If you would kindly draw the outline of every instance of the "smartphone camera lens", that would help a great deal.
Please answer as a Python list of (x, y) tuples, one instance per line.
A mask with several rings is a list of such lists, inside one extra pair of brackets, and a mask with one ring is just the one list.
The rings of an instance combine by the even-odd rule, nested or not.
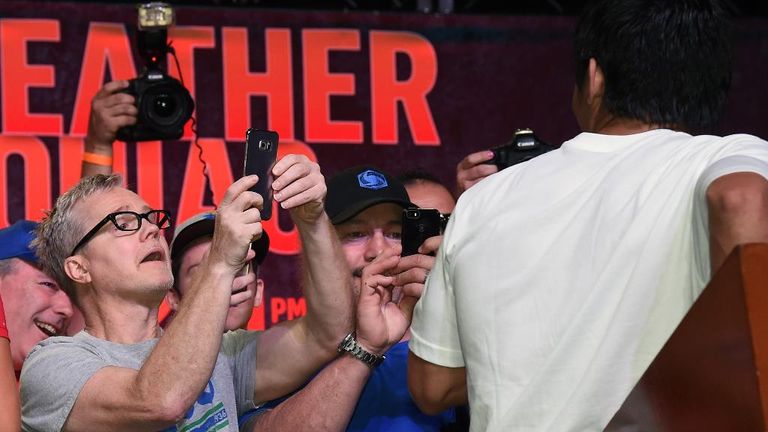
[(259, 140), (258, 144), (258, 148), (261, 150), (265, 150), (266, 151), (271, 150), (272, 145), (270, 141), (263, 140)]
[(415, 219), (419, 218), (420, 214), (419, 210), (415, 209), (408, 209), (406, 213), (407, 217), (411, 219)]

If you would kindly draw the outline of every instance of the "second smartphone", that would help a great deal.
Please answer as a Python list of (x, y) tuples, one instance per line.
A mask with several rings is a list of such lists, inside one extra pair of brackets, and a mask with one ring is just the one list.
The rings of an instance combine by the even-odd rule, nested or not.
[(401, 256), (406, 256), (418, 253), (418, 249), (425, 240), (431, 237), (436, 236), (441, 234), (441, 215), (438, 210), (426, 208), (405, 208), (402, 213), (402, 233), (401, 237), (402, 247), (402, 251)]

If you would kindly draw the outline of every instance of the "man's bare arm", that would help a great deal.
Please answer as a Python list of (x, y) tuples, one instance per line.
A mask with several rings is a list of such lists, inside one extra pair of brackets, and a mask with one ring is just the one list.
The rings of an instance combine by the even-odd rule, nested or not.
[(360, 361), (348, 355), (336, 359), (321, 371), (308, 385), (273, 409), (258, 416), (254, 422), (252, 431), (284, 430), (299, 431), (343, 431), (347, 426), (362, 391), (371, 373), (371, 368)]
[(742, 172), (723, 176), (715, 180), (709, 187), (706, 194), (709, 216), (710, 254), (712, 273), (716, 271), (735, 247), (740, 244), (761, 242), (768, 243), (768, 180), (758, 174), (747, 172)]
[[(348, 354), (343, 354), (320, 372), (308, 385), (272, 410), (260, 415), (255, 420), (253, 431), (271, 430), (312, 431), (342, 431), (347, 427), (361, 393), (371, 373), (369, 366)], [(371, 353), (381, 355), (401, 339), (409, 325), (417, 298), (406, 292), (399, 304), (394, 304), (392, 294), (394, 277), (384, 275), (393, 271), (399, 260), (399, 249), (392, 249), (379, 256), (363, 270), (361, 291), (356, 310), (358, 323), (357, 342), (362, 348)]]
[(111, 162), (113, 155), (113, 145), (116, 138), (117, 130), (122, 127), (136, 124), (138, 111), (135, 105), (135, 98), (129, 94), (120, 92), (128, 86), (128, 81), (120, 80), (105, 84), (92, 99), (88, 130), (85, 140), (85, 152), (91, 154), (92, 161), (84, 160), (82, 164), (82, 177), (100, 174), (111, 174), (113, 168)]
[(420, 410), (427, 414), (435, 415), (449, 408), (467, 404), (466, 368), (450, 368), (437, 365), (426, 361), (417, 356), (413, 352), (409, 352), (408, 361), (408, 385), (411, 396)]
[(326, 190), (324, 179), (317, 165), (304, 156), (288, 155), (275, 164), (273, 187), (275, 191), (275, 200), (284, 208), (289, 209), (300, 234), (306, 277), (304, 292), (308, 311), (305, 317), (273, 327), (263, 333), (257, 348), (256, 383), (256, 398), (260, 401), (270, 400), (288, 393), (304, 383), (315, 371), (328, 362), (336, 355), (335, 349), (344, 336), (352, 330), (354, 307), (350, 272), (334, 229), (324, 211), (323, 202)]
[[(6, 431), (17, 431), (21, 429), (20, 420), (20, 409), (19, 394), (17, 389), (13, 366), (11, 358), (9, 341), (5, 337), (0, 337), (0, 414), (0, 430)], [(3, 305), (0, 305), (1, 310)]]

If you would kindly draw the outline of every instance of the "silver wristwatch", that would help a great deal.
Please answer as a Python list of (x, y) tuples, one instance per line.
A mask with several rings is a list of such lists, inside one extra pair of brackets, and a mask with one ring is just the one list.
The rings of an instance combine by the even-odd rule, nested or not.
[(369, 352), (362, 348), (357, 342), (354, 337), (354, 332), (351, 332), (342, 340), (337, 349), (339, 353), (349, 352), (354, 357), (360, 360), (372, 368), (381, 364), (386, 357), (383, 355), (377, 355)]

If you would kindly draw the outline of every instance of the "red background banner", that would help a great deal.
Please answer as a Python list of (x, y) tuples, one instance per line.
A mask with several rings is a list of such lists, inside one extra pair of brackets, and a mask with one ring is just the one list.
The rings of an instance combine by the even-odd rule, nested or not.
[[(178, 7), (176, 27), (169, 34), (179, 58), (183, 79), (196, 101), (196, 129), (210, 175), (212, 196), (208, 193), (190, 125), (181, 141), (115, 144), (115, 170), (124, 174), (128, 186), (140, 194), (154, 207), (172, 210), (176, 222), (211, 207), (242, 170), (245, 130), (250, 127), (275, 129), (281, 134), (281, 153), (301, 152), (318, 161), (326, 177), (353, 164), (370, 163), (397, 174), (416, 169), (432, 173), (453, 188), (455, 164), (468, 153), (503, 143), (520, 127), (531, 127), (543, 139), (556, 145), (579, 132), (569, 106), (574, 83), (571, 41), (574, 18), (278, 11), (274, 10)], [(91, 98), (106, 80), (134, 78), (142, 67), (134, 42), (135, 7), (123, 5), (25, 1), (3, 1), (0, 10), (0, 228), (22, 218), (39, 219), (61, 192), (78, 180)], [(722, 134), (744, 132), (768, 138), (768, 20), (740, 20), (735, 29), (735, 63), (733, 85), (723, 119), (710, 133)], [(251, 326), (259, 328), (301, 315), (305, 309), (299, 286), (298, 240), (287, 213), (277, 209), (277, 217), (265, 225), (273, 244), (261, 273), (266, 283), (265, 306), (255, 313)]]

